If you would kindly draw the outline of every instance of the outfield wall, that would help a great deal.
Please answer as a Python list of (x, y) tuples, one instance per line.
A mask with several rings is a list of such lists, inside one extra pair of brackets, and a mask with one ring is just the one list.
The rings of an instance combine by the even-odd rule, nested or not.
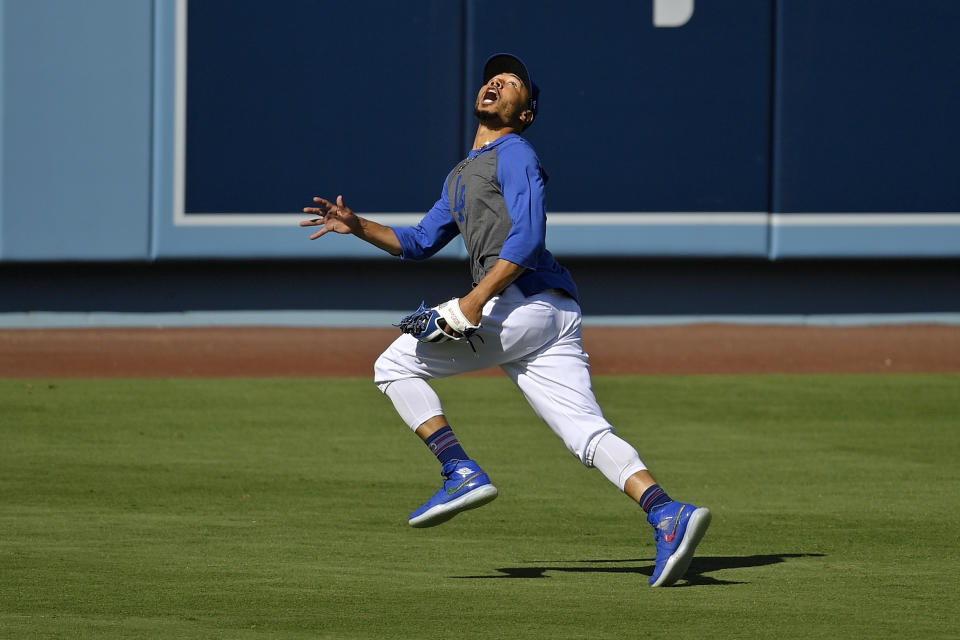
[[(472, 141), (471, 107), (482, 61), (491, 52), (510, 49), (526, 59), (543, 91), (541, 116), (529, 133), (549, 174), (550, 244), (559, 257), (812, 259), (960, 257), (960, 181), (957, 177), (960, 103), (960, 3), (953, 0), (605, 0), (599, 2), (487, 0), (335, 3), (309, 0), (0, 0), (2, 131), (0, 167), (0, 262), (103, 261), (379, 257), (383, 254), (347, 237), (305, 243), (296, 212), (314, 195), (344, 194), (356, 210), (390, 223), (409, 224), (434, 203), (446, 172)], [(449, 247), (443, 255), (455, 259), (463, 249)]]

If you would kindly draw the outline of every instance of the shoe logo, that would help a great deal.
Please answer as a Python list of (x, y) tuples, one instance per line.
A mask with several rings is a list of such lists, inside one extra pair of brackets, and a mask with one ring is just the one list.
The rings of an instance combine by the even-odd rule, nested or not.
[(464, 477), (463, 481), (455, 487), (446, 489), (447, 494), (450, 495), (454, 494), (482, 474), (483, 473), (475, 473), (468, 469), (460, 469), (456, 471), (463, 476), (469, 475), (469, 477)]
[(659, 523), (658, 528), (662, 531), (666, 531), (671, 528), (670, 532), (665, 534), (664, 539), (666, 543), (673, 543), (676, 537), (677, 530), (680, 520), (680, 515), (682, 514), (685, 507), (681, 507), (680, 511), (676, 514), (676, 518), (671, 516), (666, 518)]

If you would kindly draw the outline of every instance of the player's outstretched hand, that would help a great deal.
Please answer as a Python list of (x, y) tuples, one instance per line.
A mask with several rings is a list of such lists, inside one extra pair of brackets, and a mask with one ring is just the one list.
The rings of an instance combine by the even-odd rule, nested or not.
[(309, 237), (313, 241), (332, 231), (341, 234), (356, 234), (360, 227), (360, 220), (349, 207), (344, 204), (342, 195), (338, 195), (335, 204), (321, 197), (313, 197), (314, 202), (319, 206), (313, 207), (304, 207), (303, 212), (317, 217), (307, 220), (301, 221), (300, 227), (320, 226), (324, 227)]

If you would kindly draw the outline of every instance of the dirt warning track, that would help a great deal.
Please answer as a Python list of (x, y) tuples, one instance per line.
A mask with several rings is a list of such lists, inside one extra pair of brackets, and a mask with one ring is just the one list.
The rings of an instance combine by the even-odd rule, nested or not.
[[(225, 377), (278, 376), (283, 377), (372, 376), (373, 361), (398, 334), (396, 329), (245, 328), (28, 329), (24, 330), (0, 330), (0, 377)], [(796, 373), (871, 373), (960, 372), (960, 327), (949, 325), (902, 325), (867, 327), (752, 326), (720, 324), (658, 327), (586, 327), (583, 339), (595, 374)], [(475, 375), (498, 373), (490, 369)]]

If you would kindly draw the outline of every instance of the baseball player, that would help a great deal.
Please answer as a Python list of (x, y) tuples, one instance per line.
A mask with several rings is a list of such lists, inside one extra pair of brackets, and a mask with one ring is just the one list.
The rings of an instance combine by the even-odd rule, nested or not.
[(712, 518), (708, 509), (672, 500), (651, 474), (632, 446), (618, 436), (604, 417), (593, 393), (587, 354), (583, 351), (577, 287), (569, 271), (545, 248), (546, 216), (544, 198), (546, 175), (533, 148), (520, 134), (533, 124), (538, 113), (539, 91), (523, 61), (510, 54), (495, 54), (486, 61), (474, 111), (479, 123), (472, 151), (447, 175), (440, 198), (416, 227), (388, 227), (356, 215), (338, 195), (334, 203), (318, 196), (303, 212), (314, 216), (300, 225), (322, 227), (310, 237), (315, 240), (330, 232), (353, 235), (405, 260), (427, 259), (459, 235), (466, 245), (474, 287), (466, 294), (430, 308), (423, 306), (399, 322), (402, 333), (375, 362), (375, 383), (390, 399), (401, 417), (442, 463), (443, 487), (408, 518), (412, 527), (431, 527), (495, 499), (498, 491), (482, 468), (467, 453), (452, 429), (438, 397), (427, 380), (498, 366), (515, 382), (533, 408), (584, 465), (595, 468), (642, 507), (654, 529), (657, 552), (651, 586), (670, 586), (683, 576)]

